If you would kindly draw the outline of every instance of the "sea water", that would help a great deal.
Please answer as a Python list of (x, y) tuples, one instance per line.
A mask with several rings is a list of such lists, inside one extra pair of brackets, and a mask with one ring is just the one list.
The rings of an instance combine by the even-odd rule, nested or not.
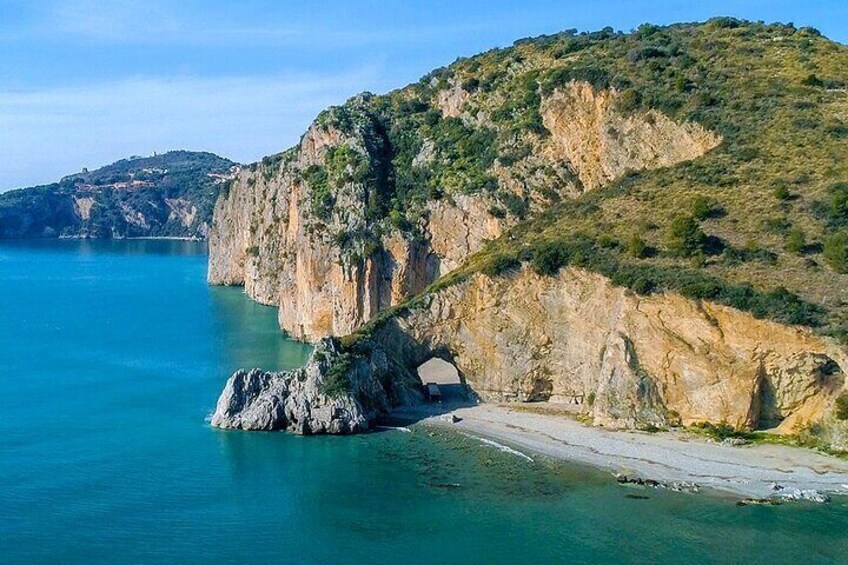
[(829, 505), (796, 504), (777, 507), (740, 507), (729, 497), (619, 487), (608, 473), (531, 454), (530, 459), (468, 436), (414, 425), (411, 433), (391, 430), (355, 437), (297, 437), (281, 433), (248, 433), (211, 429), (206, 420), (227, 377), (239, 367), (292, 368), (304, 363), (310, 348), (287, 339), (278, 329), (275, 310), (251, 303), (238, 288), (207, 287), (205, 247), (199, 243), (163, 241), (99, 242), (94, 241), (0, 242), (0, 563), (618, 563), (809, 563), (848, 562), (848, 500), (837, 498)]

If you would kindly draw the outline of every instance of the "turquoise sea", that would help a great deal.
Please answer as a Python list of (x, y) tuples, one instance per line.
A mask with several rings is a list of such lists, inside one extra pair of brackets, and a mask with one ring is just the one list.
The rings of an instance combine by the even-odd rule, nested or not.
[(96, 242), (0, 242), (0, 563), (181, 563), (848, 563), (848, 499), (838, 499), (826, 506), (739, 507), (729, 498), (618, 487), (608, 474), (579, 466), (540, 459), (530, 462), (461, 435), (415, 427), (412, 434), (393, 431), (348, 438), (300, 438), (279, 433), (251, 434), (213, 430), (205, 421), (227, 376), (238, 367), (293, 368), (304, 361), (309, 348), (285, 339), (277, 328), (275, 311), (249, 302), (238, 289), (210, 288), (205, 283), (205, 249), (202, 244), (164, 241)]

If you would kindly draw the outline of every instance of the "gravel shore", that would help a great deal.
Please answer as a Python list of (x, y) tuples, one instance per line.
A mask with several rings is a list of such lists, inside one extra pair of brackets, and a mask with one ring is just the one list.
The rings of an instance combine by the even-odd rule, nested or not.
[[(680, 432), (662, 432), (658, 433), (615, 431), (584, 425), (568, 417), (530, 412), (505, 406), (483, 404), (472, 407), (458, 408), (449, 412), (462, 420), (452, 424), (443, 416), (429, 415), (426, 410), (406, 409), (396, 415), (403, 418), (420, 417), (426, 424), (448, 426), (462, 432), (498, 441), (529, 454), (538, 453), (552, 457), (585, 463), (624, 475), (649, 479), (665, 484), (694, 483), (703, 488), (710, 488), (748, 498), (766, 498), (791, 492), (806, 491), (848, 495), (848, 462), (809, 450), (777, 445), (727, 446)], [(775, 485), (783, 486), (783, 491), (775, 491)]]

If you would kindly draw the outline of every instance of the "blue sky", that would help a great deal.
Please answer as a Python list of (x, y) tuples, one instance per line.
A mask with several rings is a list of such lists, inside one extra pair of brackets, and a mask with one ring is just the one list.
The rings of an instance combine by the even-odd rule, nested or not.
[(848, 0), (657, 0), (635, 1), (611, 0), (468, 0), (391, 1), (189, 0), (102, 1), (88, 0), (0, 0), (0, 190), (53, 181), (84, 166), (93, 168), (126, 156), (180, 148), (212, 151), (245, 163), (293, 145), (319, 110), (364, 90), (383, 92), (412, 82), (433, 68), (490, 48), (512, 44), (515, 39), (568, 29), (593, 30), (608, 26), (627, 31), (644, 22), (663, 23), (700, 20), (719, 15), (811, 25), (835, 40), (848, 44)]

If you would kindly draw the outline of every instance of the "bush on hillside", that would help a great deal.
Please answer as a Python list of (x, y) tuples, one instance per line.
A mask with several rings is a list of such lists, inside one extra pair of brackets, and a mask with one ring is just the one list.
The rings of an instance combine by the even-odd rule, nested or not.
[(843, 421), (848, 420), (848, 393), (842, 393), (837, 399), (835, 403), (835, 411), (834, 413), (836, 418)]
[(724, 209), (714, 198), (710, 198), (699, 194), (694, 200), (691, 206), (692, 215), (699, 220), (722, 217), (726, 213)]
[(806, 234), (801, 230), (796, 228), (791, 230), (787, 235), (786, 244), (786, 250), (790, 252), (799, 254), (804, 252), (806, 245)]
[(704, 252), (708, 242), (706, 234), (702, 230), (696, 220), (693, 216), (680, 216), (673, 220), (669, 229), (668, 238), (668, 246), (671, 252), (677, 255), (688, 257)]
[(639, 236), (634, 234), (627, 242), (627, 252), (635, 258), (639, 259), (646, 258), (648, 247), (644, 240)]
[(848, 274), (848, 232), (841, 231), (825, 239), (823, 254), (826, 262), (834, 271), (844, 274)]
[(497, 276), (509, 272), (514, 271), (521, 267), (521, 262), (516, 258), (509, 255), (496, 255), (481, 269), (483, 273), (491, 277)]
[(830, 187), (829, 192), (829, 212), (831, 221), (836, 224), (843, 224), (848, 222), (848, 183), (844, 182), (840, 182)]

